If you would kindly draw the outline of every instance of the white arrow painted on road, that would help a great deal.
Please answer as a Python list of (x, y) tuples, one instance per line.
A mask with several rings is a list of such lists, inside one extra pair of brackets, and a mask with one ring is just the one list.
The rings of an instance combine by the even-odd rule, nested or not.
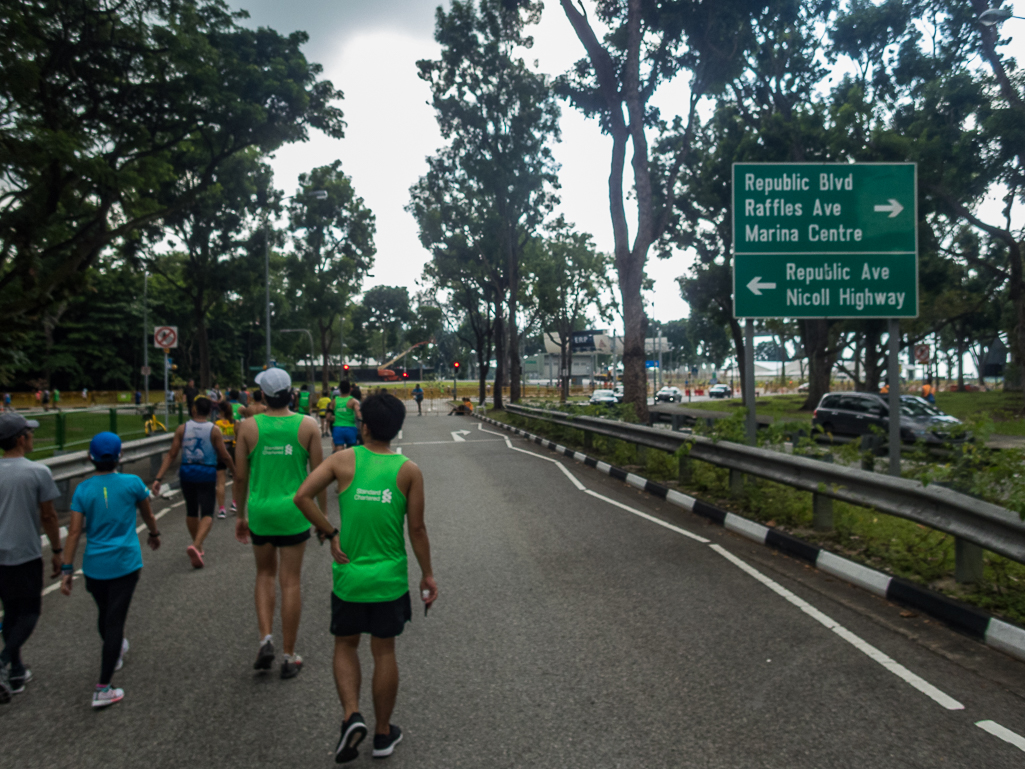
[(762, 289), (776, 289), (776, 283), (761, 283), (761, 276), (755, 276), (747, 285), (751, 292), (757, 296), (762, 296)]
[(470, 430), (451, 431), (451, 436), (455, 442), (466, 442), (464, 437), (461, 436), (470, 434)]
[(890, 198), (887, 204), (878, 204), (874, 206), (874, 212), (889, 212), (889, 218), (893, 218), (899, 215), (904, 209), (902, 205), (897, 200)]

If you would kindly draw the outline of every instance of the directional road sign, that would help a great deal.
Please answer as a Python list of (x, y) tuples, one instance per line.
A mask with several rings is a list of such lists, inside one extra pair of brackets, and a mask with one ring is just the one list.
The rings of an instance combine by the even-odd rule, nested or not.
[(159, 326), (154, 328), (154, 342), (155, 346), (167, 349), (170, 348), (177, 348), (178, 344), (178, 331), (176, 326)]
[(739, 318), (804, 317), (856, 318), (918, 317), (917, 235), (917, 180), (915, 163), (822, 164), (806, 163), (735, 163), (733, 169), (734, 315)]

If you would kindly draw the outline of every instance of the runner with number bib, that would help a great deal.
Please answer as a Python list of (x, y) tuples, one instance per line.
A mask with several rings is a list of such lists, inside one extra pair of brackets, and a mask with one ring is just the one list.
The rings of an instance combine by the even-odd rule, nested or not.
[[(254, 669), (264, 672), (272, 667), (275, 657), (272, 633), (276, 594), (276, 581), (280, 583), (282, 600), (281, 613), (284, 658), (280, 672), (282, 678), (294, 678), (301, 671), (303, 663), (295, 648), (301, 613), (301, 571), (306, 542), (310, 536), (309, 523), (293, 502), (293, 496), (312, 469), (321, 464), (323, 452), (317, 423), (313, 418), (290, 412), (291, 382), (289, 375), (281, 369), (271, 368), (256, 377), (268, 406), (267, 411), (241, 423), (237, 435), (237, 464), (233, 493), (237, 509), (236, 538), (243, 544), (252, 543), (257, 569), (255, 598), (260, 641)], [(321, 507), (326, 506), (326, 492), (320, 498)]]

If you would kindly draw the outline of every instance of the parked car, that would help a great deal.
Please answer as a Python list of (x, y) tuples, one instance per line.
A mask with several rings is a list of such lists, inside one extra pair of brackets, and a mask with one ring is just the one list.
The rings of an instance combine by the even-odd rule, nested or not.
[(728, 398), (732, 397), (732, 388), (724, 384), (717, 384), (708, 389), (708, 394), (710, 398)]
[(683, 394), (681, 390), (674, 386), (665, 386), (658, 391), (655, 396), (655, 403), (661, 402), (676, 403), (682, 402)]
[(616, 399), (618, 403), (622, 403), (624, 398), (625, 391), (624, 390), (624, 386), (620, 384), (621, 385), (616, 385), (613, 391), (615, 395)]
[[(819, 426), (827, 433), (855, 436), (871, 434), (874, 426), (885, 432), (889, 429), (889, 415), (888, 396), (871, 393), (826, 393), (813, 413), (813, 425)], [(962, 422), (956, 418), (945, 413), (918, 396), (904, 395), (900, 397), (901, 407), (900, 428), (902, 441), (913, 442), (920, 440), (934, 444), (963, 440), (969, 437), (961, 428)]]
[(614, 391), (605, 389), (598, 389), (593, 392), (589, 400), (589, 404), (594, 405), (614, 405), (619, 402), (616, 397)]

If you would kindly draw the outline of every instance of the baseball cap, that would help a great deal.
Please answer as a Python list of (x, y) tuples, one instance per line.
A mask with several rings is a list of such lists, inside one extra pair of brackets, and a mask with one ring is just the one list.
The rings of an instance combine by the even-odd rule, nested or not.
[(255, 380), (265, 394), (273, 396), (290, 389), (292, 384), (290, 377), (287, 372), (279, 368), (270, 368), (257, 375)]
[(99, 433), (94, 436), (90, 443), (89, 452), (91, 458), (95, 461), (118, 459), (121, 453), (122, 444), (120, 438), (114, 433), (105, 431)]
[(28, 420), (15, 412), (5, 412), (0, 415), (0, 440), (5, 440), (14, 437), (26, 429), (35, 429), (39, 427), (39, 422), (34, 420)]

